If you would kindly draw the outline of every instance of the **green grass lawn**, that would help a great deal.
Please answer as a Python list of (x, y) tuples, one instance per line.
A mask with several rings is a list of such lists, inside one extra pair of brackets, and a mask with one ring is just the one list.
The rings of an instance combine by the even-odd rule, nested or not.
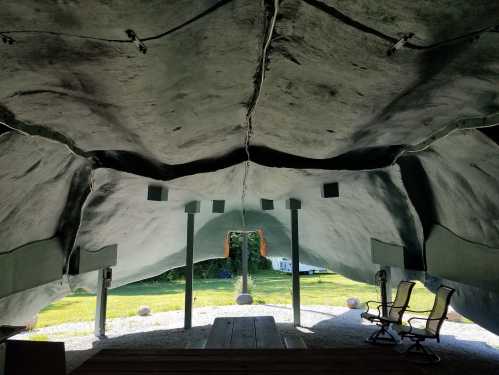
[[(110, 290), (108, 300), (108, 318), (135, 316), (139, 306), (146, 305), (150, 307), (153, 313), (184, 309), (184, 281), (174, 281), (172, 282), (140, 282)], [(376, 288), (366, 284), (355, 282), (337, 274), (301, 276), (301, 304), (306, 305), (317, 305), (344, 306), (348, 297), (357, 297), (363, 302), (370, 300), (378, 300)], [(93, 320), (95, 311), (95, 295), (84, 293), (76, 293), (50, 305), (39, 313), (37, 328), (69, 322)], [(275, 271), (262, 271), (253, 276), (254, 280), (252, 295), (256, 304), (291, 304), (291, 276)], [(194, 307), (229, 305), (234, 304), (236, 294), (234, 288), (234, 280), (226, 279), (196, 279), (194, 283)], [(420, 310), (426, 310), (431, 309), (434, 296), (419, 283), (415, 287), (411, 300), (411, 309)]]

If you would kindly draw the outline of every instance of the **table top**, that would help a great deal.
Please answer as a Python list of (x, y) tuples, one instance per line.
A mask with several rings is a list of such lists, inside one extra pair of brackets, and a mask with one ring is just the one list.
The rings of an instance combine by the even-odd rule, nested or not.
[(216, 318), (212, 327), (205, 347), (208, 349), (283, 349), (284, 347), (273, 316), (258, 316), (256, 317), (238, 317)]

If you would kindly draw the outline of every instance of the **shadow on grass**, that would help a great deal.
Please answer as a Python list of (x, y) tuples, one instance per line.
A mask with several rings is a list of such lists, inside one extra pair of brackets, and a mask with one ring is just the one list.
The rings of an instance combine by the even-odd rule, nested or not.
[[(109, 296), (149, 296), (172, 295), (184, 293), (184, 282), (175, 281), (173, 282), (141, 283), (129, 284), (109, 291)], [(336, 290), (341, 290), (342, 294), (346, 293), (353, 296), (374, 293), (375, 291), (374, 287), (367, 287), (363, 284), (359, 285), (345, 285), (344, 283), (327, 280), (318, 280), (310, 283), (310, 279), (317, 279), (317, 275), (301, 276), (303, 280), (301, 288), (308, 291), (320, 290), (327, 294), (334, 296)], [(286, 274), (264, 273), (254, 274), (254, 286), (253, 290), (255, 294), (289, 293), (291, 286), (291, 278)], [(194, 279), (194, 290), (197, 292), (207, 291), (220, 292), (230, 292), (234, 291), (234, 287), (235, 279)], [(76, 293), (65, 298), (95, 297), (95, 294), (81, 292)]]
[[(164, 295), (184, 293), (185, 289), (185, 284), (180, 282), (163, 282), (151, 284), (152, 283), (142, 284), (138, 283), (124, 286), (109, 291), (109, 295), (128, 296), (159, 295)], [(197, 291), (230, 291), (234, 289), (233, 280), (227, 279), (215, 280), (195, 279), (193, 287)]]
[(62, 300), (61, 300), (53, 304), (49, 305), (41, 310), (41, 312), (53, 311), (54, 310), (59, 310), (70, 307), (72, 305), (80, 303), (80, 301), (70, 301), (66, 299)]

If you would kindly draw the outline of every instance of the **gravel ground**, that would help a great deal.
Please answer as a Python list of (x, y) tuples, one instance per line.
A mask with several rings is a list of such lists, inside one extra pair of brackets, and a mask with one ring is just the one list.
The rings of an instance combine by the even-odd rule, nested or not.
[[(70, 323), (38, 329), (15, 337), (17, 339), (26, 339), (36, 335), (47, 335), (51, 341), (65, 341), (68, 373), (102, 348), (183, 348), (201, 341), (207, 337), (211, 325), (216, 317), (227, 316), (273, 315), (281, 332), (299, 334), (310, 348), (327, 347), (356, 347), (368, 345), (363, 341), (375, 328), (360, 319), (360, 310), (351, 310), (341, 307), (313, 306), (302, 306), (302, 327), (295, 329), (292, 324), (292, 311), (290, 306), (278, 305), (254, 305), (252, 306), (226, 306), (195, 309), (193, 313), (193, 329), (187, 331), (183, 330), (183, 311), (177, 311), (153, 314), (148, 317), (129, 317), (109, 320), (107, 326), (108, 339), (98, 341), (92, 334), (93, 322)], [(474, 324), (445, 322), (441, 332), (441, 343), (428, 343), (443, 359), (438, 368), (438, 374), (499, 374), (499, 337)], [(403, 343), (394, 350), (403, 351), (409, 344)]]

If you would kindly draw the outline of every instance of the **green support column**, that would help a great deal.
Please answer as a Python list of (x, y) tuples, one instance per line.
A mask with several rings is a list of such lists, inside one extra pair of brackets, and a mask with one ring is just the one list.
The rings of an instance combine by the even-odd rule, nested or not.
[(242, 268), (242, 285), (240, 293), (236, 299), (236, 303), (239, 305), (245, 305), (252, 304), (253, 300), (252, 296), (248, 292), (248, 264), (249, 260), (248, 241), (248, 232), (244, 230), (240, 232), (242, 236), (241, 254)]
[(112, 274), (112, 270), (110, 267), (98, 270), (98, 280), (96, 300), (95, 332), (95, 336), (100, 339), (106, 338), (105, 331), (106, 320), (107, 310), (107, 289), (111, 286)]
[(286, 203), (286, 207), (291, 211), (291, 238), (292, 272), (292, 292), (293, 314), (294, 325), (299, 327), (301, 323), (300, 310), (300, 284), (299, 261), (299, 240), (298, 211), (301, 207), (301, 201), (296, 199), (289, 199)]
[(380, 288), (381, 292), (382, 312), (383, 316), (388, 316), (388, 303), (391, 302), (392, 297), (391, 299), (392, 291), (390, 282), (391, 276), (390, 266), (381, 266), (380, 269), (385, 272), (385, 277), (381, 280), (381, 284)]
[(184, 325), (184, 329), (190, 329), (192, 326), (192, 305), (193, 283), (193, 261), (194, 239), (194, 215), (200, 211), (200, 201), (194, 201), (189, 203), (185, 207), (185, 211), (187, 214), (187, 234), (186, 257), (185, 280), (185, 306)]
[(242, 241), (243, 239), (242, 248), (242, 293), (247, 295), (248, 291), (248, 246), (247, 233), (243, 231), (242, 236)]

